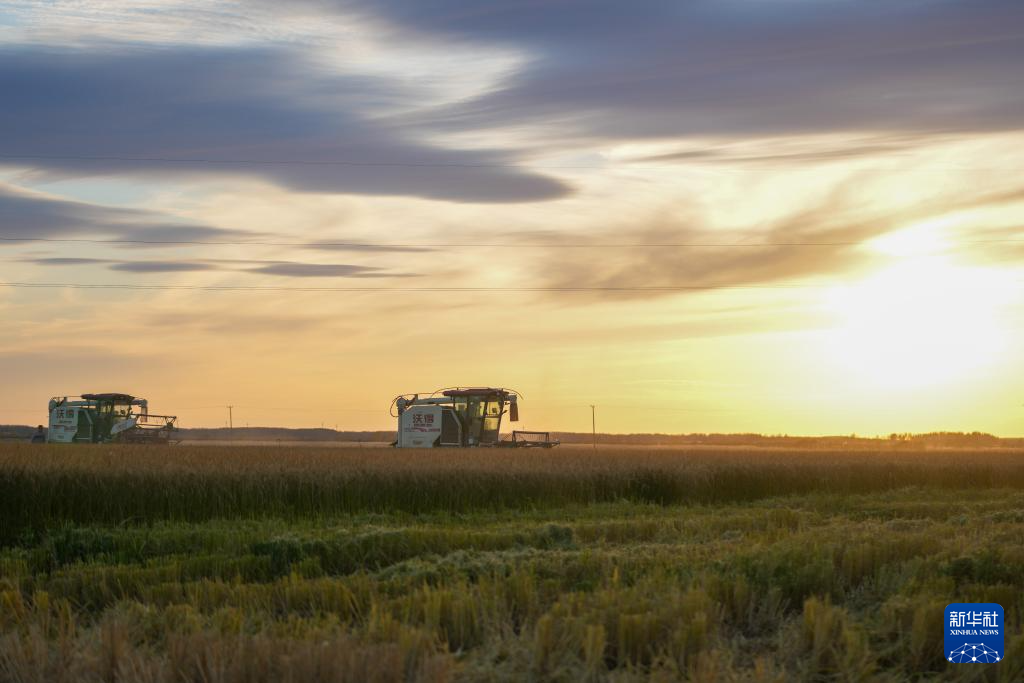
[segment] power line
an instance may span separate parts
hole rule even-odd
[[[208,286],[192,285],[91,284],[81,283],[52,283],[0,282],[0,287],[39,289],[64,288],[71,289],[121,290],[222,291],[265,292],[478,292],[491,293],[514,292],[672,292],[762,289],[784,290],[791,289],[816,289],[820,286],[787,284],[771,285],[682,285],[660,286],[576,286],[554,287],[508,286],[478,287],[453,287],[435,286],[415,287],[393,286],[359,287],[299,287],[212,285]]]
[[[242,241],[155,240],[21,237],[0,237],[0,242],[34,242],[57,243],[114,244],[237,246],[283,246],[312,248],[387,249],[422,249],[481,248],[616,248],[780,248],[827,247],[845,247],[862,245],[865,241],[785,242],[761,242],[749,243],[725,242],[612,243],[599,243],[579,242],[557,243],[515,242],[483,243],[470,242],[456,243],[395,243]],[[960,241],[956,244],[965,245],[1024,243],[1024,239],[1008,239],[997,239]]]
[[[214,166],[302,166],[306,167],[411,168],[497,169],[542,171],[547,170],[605,170],[616,164],[632,164],[647,168],[671,167],[678,164],[666,163],[651,163],[652,159],[641,157],[636,158],[608,159],[606,164],[554,164],[536,165],[490,162],[431,162],[397,161],[318,160],[288,159],[279,160],[265,159],[223,159],[199,157],[166,157],[87,155],[30,155],[0,154],[0,160],[21,161],[46,161],[186,164]],[[734,159],[724,158],[696,158],[691,160],[694,164],[710,163],[747,162],[746,158],[741,157]],[[921,171],[971,170],[977,167],[951,166],[932,166],[915,169]],[[718,168],[713,172],[720,173],[726,169]],[[671,154],[662,159],[668,162]]]
[[[429,168],[486,168],[523,169],[522,165],[495,163],[444,162],[322,160],[219,159],[211,158],[109,156],[77,155],[20,155],[0,154],[0,159],[39,161],[60,161],[165,163],[242,166],[246,165],[261,166],[372,167]],[[553,169],[589,169],[596,170],[605,168],[605,165],[543,165],[529,167],[536,170]]]

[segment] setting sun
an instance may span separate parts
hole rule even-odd
[[[1005,277],[986,269],[956,265],[943,255],[912,258],[887,267],[857,282],[837,288],[827,297],[827,305],[837,321],[829,336],[833,359],[849,372],[851,381],[871,383],[882,389],[900,392],[949,385],[974,370],[1000,362],[1006,345],[1006,331],[1000,323],[1000,310],[1010,291]]]

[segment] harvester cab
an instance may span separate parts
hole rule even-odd
[[[78,396],[53,397],[49,403],[49,428],[46,441],[53,443],[105,443],[114,442],[171,444],[175,429],[176,416],[155,415],[148,412],[148,400],[121,393],[91,393]]]
[[[501,419],[507,414],[511,422],[518,421],[518,402],[521,397],[519,393],[509,389],[485,387],[457,387],[437,391],[425,396],[414,394],[400,395],[393,400],[391,415],[398,418],[398,437],[394,445],[398,447],[430,448],[437,447],[552,447],[558,444],[547,432],[514,431],[503,440],[500,435]]]

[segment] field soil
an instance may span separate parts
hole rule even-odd
[[[0,681],[672,681],[1024,681],[1024,453],[1012,450],[875,451],[676,448],[576,448],[547,451],[402,451],[365,447],[261,445],[151,447],[0,444]],[[1007,633],[1003,662],[981,666],[949,664],[943,654],[943,609],[949,602],[997,602],[1005,608]]]

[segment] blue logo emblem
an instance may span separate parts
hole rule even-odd
[[[1004,655],[1004,614],[1002,606],[995,603],[952,603],[945,608],[945,656],[948,661],[954,663],[995,663],[1001,661]]]

